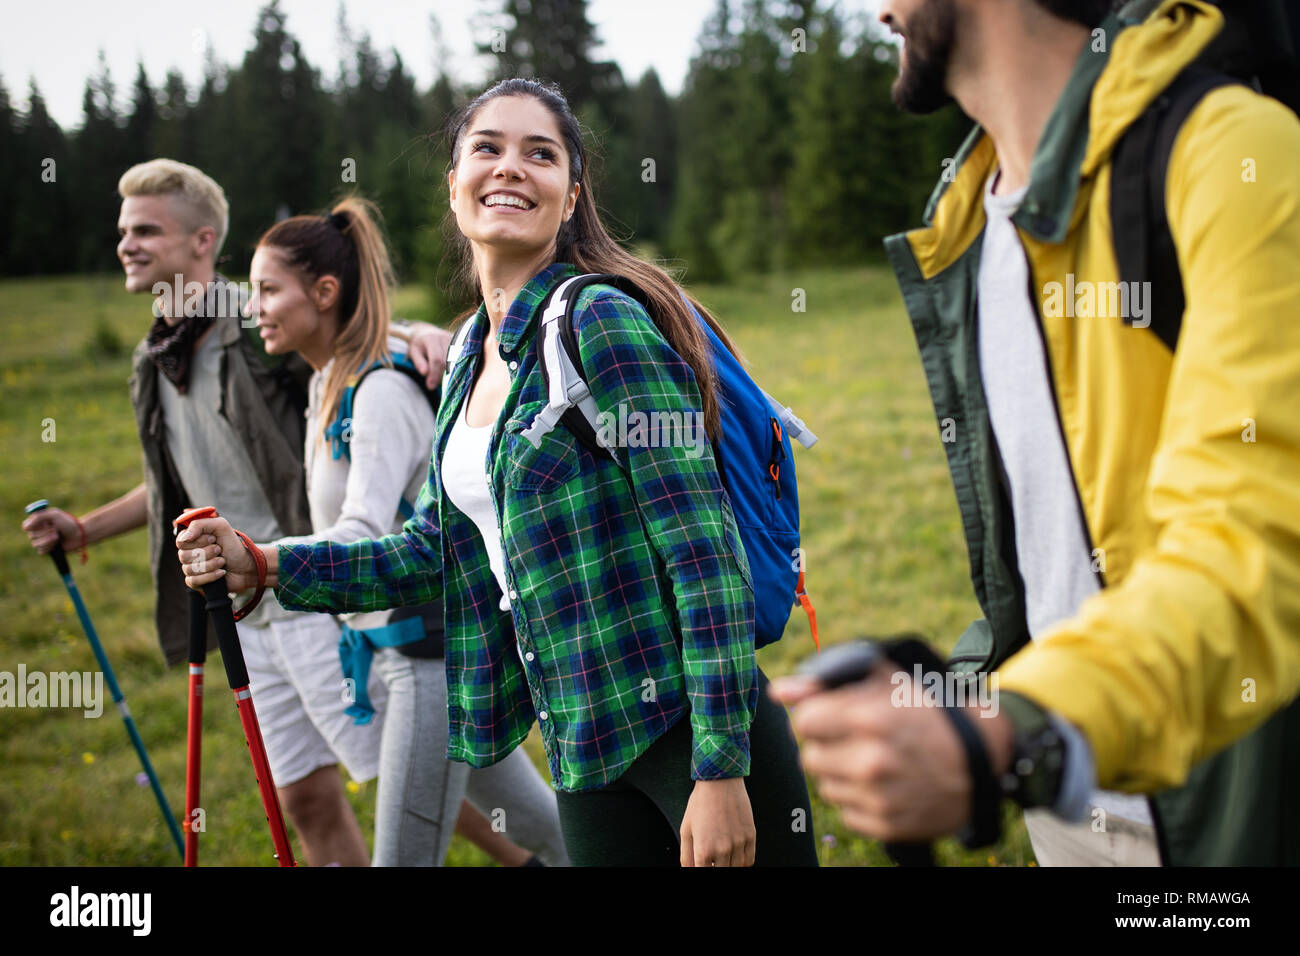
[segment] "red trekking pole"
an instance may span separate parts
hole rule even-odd
[[[252,602],[234,612],[224,581],[219,580],[203,586],[204,608],[212,617],[229,684],[234,695],[279,866],[295,866],[288,835],[269,766],[249,687],[250,683],[235,624],[255,606],[261,594],[260,589]],[[194,673],[195,643],[205,646],[205,629],[200,628],[203,637],[195,638],[196,611],[191,604],[191,683],[189,737],[190,750],[187,754],[187,816],[195,809],[190,803],[192,783],[194,801],[198,799],[202,664],[198,674]],[[173,522],[176,528],[187,528],[193,520],[219,516],[215,508],[189,509]],[[197,855],[197,838],[192,829],[193,819],[191,815],[187,821],[187,865],[192,865],[189,844],[193,841],[195,862]],[[256,547],[240,534],[251,551]],[[197,718],[194,707],[196,700],[199,704]]]
[[[200,783],[202,732],[203,685],[206,655],[206,629],[207,621],[206,600],[203,593],[189,589],[189,689],[187,729],[185,831],[184,865],[190,867],[197,866],[198,848],[197,833],[194,829],[196,808],[200,805]]]

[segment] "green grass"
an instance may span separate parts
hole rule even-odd
[[[807,582],[825,644],[867,635],[919,630],[946,650],[979,610],[971,591],[958,515],[912,334],[891,276],[881,267],[761,277],[739,286],[692,289],[729,329],[761,385],[793,407],[822,440],[812,451],[797,450]],[[94,660],[69,601],[48,559],[35,555],[19,528],[25,503],[40,497],[80,514],[132,488],[141,478],[140,451],[127,391],[130,352],[149,324],[147,299],[124,293],[119,275],[74,278],[9,280],[0,284],[0,395],[0,456],[10,476],[0,495],[9,530],[0,536],[0,672],[94,670]],[[111,705],[98,720],[57,708],[0,710],[0,865],[172,865],[177,859],[148,788],[137,785],[138,760]],[[165,671],[157,645],[144,531],[95,546],[89,564],[74,563],[74,573],[174,809],[183,809],[186,679],[183,668]],[[204,743],[205,865],[271,865],[270,844],[235,712],[218,667],[210,676]],[[847,830],[814,792],[813,827],[826,865],[878,865],[886,862],[880,846]],[[1019,815],[1008,811],[1005,841],[993,850],[967,853],[950,840],[940,843],[939,861],[951,865],[1024,864],[1034,859]],[[797,610],[782,642],[759,652],[768,675],[786,674],[813,649],[807,621]],[[374,782],[349,790],[364,832],[373,833]],[[457,836],[448,858],[449,865],[488,865],[487,855]],[[395,306],[409,315],[423,308],[420,289],[405,288]],[[525,745],[545,775],[537,732]],[[806,312],[790,309],[795,288],[805,290]],[[56,441],[41,440],[53,418]]]

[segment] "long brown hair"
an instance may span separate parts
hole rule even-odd
[[[337,278],[340,285],[339,331],[333,345],[334,361],[325,384],[322,406],[317,412],[322,435],[333,419],[350,377],[363,367],[375,361],[392,364],[387,345],[390,328],[390,289],[396,280],[381,227],[379,210],[373,202],[351,195],[339,201],[326,216],[299,215],[282,221],[269,228],[259,241],[257,246],[277,249],[305,280],[304,286],[327,274]]]
[[[720,430],[720,412],[717,391],[717,377],[707,336],[690,310],[692,305],[734,355],[736,350],[715,318],[693,297],[689,307],[675,281],[660,267],[630,254],[613,239],[599,218],[590,183],[580,125],[559,87],[532,79],[514,78],[501,81],[478,96],[453,117],[448,130],[452,148],[449,172],[456,167],[464,135],[477,112],[492,99],[503,96],[529,96],[539,101],[555,118],[568,154],[570,185],[581,184],[574,214],[558,228],[555,261],[573,264],[580,272],[615,274],[629,278],[648,295],[652,319],[673,348],[692,368],[702,397],[706,431],[716,441]],[[454,235],[461,261],[457,277],[475,299],[480,293],[480,284],[475,273],[470,242],[455,229],[446,230]],[[454,223],[454,213],[448,213],[449,220]]]

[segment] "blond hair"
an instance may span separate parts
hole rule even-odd
[[[188,222],[192,230],[207,226],[214,228],[213,260],[218,256],[228,230],[229,207],[222,188],[213,180],[197,168],[171,159],[159,158],[132,166],[119,178],[118,191],[121,197],[165,195],[177,197],[190,211]]]

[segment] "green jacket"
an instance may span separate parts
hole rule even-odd
[[[1300,125],[1287,109],[1238,85],[1211,92],[1188,118],[1169,162],[1167,211],[1184,276],[1187,304],[1175,352],[1148,329],[1127,325],[1102,293],[1119,280],[1110,219],[1112,152],[1125,130],[1223,27],[1218,11],[1194,0],[1167,0],[1149,20],[1126,29],[1112,16],[1085,48],[1037,146],[1026,200],[1013,218],[1031,271],[1029,297],[1039,319],[1061,428],[1087,533],[1104,587],[1071,618],[1030,644],[1010,513],[981,381],[976,331],[979,258],[984,227],[983,186],[998,164],[990,139],[977,129],[927,207],[926,227],[885,240],[920,347],[959,504],[976,595],[986,616],[963,635],[953,653],[954,668],[998,671],[999,685],[1062,715],[1089,737],[1102,788],[1151,794],[1162,857],[1167,864],[1300,864],[1300,704],[1300,312]],[[1060,291],[1087,288],[1090,296],[1062,311]]]

